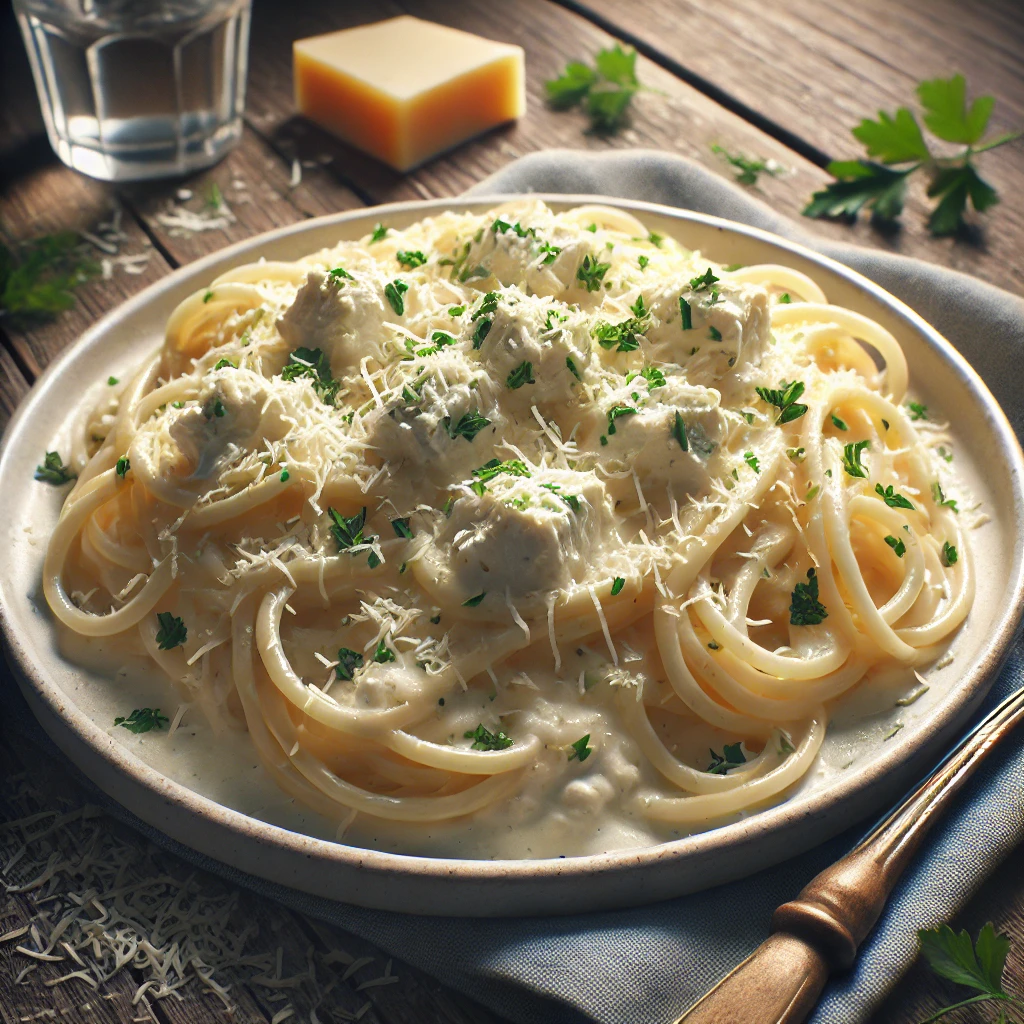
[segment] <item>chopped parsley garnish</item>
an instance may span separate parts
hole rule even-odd
[[[735,179],[738,183],[751,186],[756,185],[760,173],[767,173],[772,176],[778,175],[781,169],[777,163],[766,158],[748,157],[742,154],[733,154],[720,145],[714,144],[711,147],[712,152],[720,156],[737,171]]]
[[[492,324],[491,315],[496,312],[498,303],[498,293],[492,291],[485,294],[480,305],[471,317],[471,322],[476,322],[477,324],[473,337],[473,349],[479,349],[490,331]]]
[[[541,243],[539,251],[544,254],[541,264],[543,266],[549,265],[555,261],[562,251],[562,248],[546,242]]]
[[[780,413],[776,420],[777,425],[790,422],[803,416],[807,411],[807,405],[796,402],[805,390],[805,384],[799,380],[787,384],[785,381],[780,389],[774,389],[756,386],[755,390],[759,397],[768,404],[780,409]]]
[[[474,741],[471,748],[475,750],[494,751],[508,748],[513,745],[513,740],[502,731],[492,733],[480,723],[475,730],[466,730],[463,737]]]
[[[535,380],[533,376],[533,371],[532,362],[528,361],[524,361],[509,373],[506,379],[507,387],[512,390],[516,390],[527,384],[534,384]]]
[[[927,410],[927,406],[920,403],[911,401],[906,404],[910,414],[910,419],[915,421],[928,419]]]
[[[225,368],[237,368],[236,364],[226,357],[218,360],[218,362],[213,366],[213,370],[217,370]]]
[[[456,317],[462,316],[465,312],[466,307],[463,305],[450,306],[447,313],[451,316]]]
[[[359,652],[342,646],[337,653],[337,659],[338,663],[335,667],[336,679],[349,681],[353,680],[355,671],[364,665],[364,656]]]
[[[492,320],[487,318],[479,320],[473,335],[473,349],[480,349],[492,326]]]
[[[608,411],[607,416],[608,426],[607,433],[611,435],[617,432],[615,421],[621,417],[636,414],[638,410],[632,407],[624,405],[615,405]]]
[[[288,468],[283,468],[280,474],[280,482],[285,483],[290,479],[290,474]]]
[[[397,518],[391,521],[395,535],[400,538],[411,539],[413,535],[411,530],[409,518]]]
[[[119,383],[119,379],[113,376],[109,376],[107,382],[108,386],[114,386]]]
[[[755,473],[760,473],[759,460],[752,451],[749,451],[744,454],[743,458],[747,465],[755,471]]]
[[[370,240],[371,244],[383,240],[386,236],[389,229],[380,222],[375,224]]]
[[[470,488],[480,496],[486,491],[485,483],[502,474],[508,474],[520,477],[531,477],[528,467],[521,460],[504,460],[492,459],[477,469],[473,470],[472,475],[478,479],[470,484]]]
[[[941,458],[948,463],[953,462],[953,456],[952,452],[947,450],[945,447],[940,445],[936,448],[936,452],[939,456]]]
[[[813,498],[817,496],[820,491],[820,485],[814,485],[809,488],[805,496],[805,501],[810,502]]]
[[[594,749],[588,746],[590,739],[590,734],[588,733],[576,741],[571,744],[572,751],[568,755],[568,760],[576,759],[581,762],[587,759]]]
[[[664,386],[666,382],[663,371],[659,368],[651,366],[646,366],[638,372],[632,372],[627,375],[626,382],[629,383],[638,376],[647,382],[649,391]]]
[[[957,502],[955,500],[946,498],[939,482],[936,481],[932,483],[931,491],[933,499],[939,506],[951,508],[954,513],[958,512]]]
[[[831,415],[831,422],[839,431],[848,431],[848,425],[833,412]]]
[[[210,397],[204,404],[202,410],[203,415],[207,421],[211,421],[214,417],[221,418],[226,414],[226,408],[219,397]]]
[[[405,267],[411,269],[424,265],[427,261],[426,255],[421,251],[416,250],[412,251],[398,250],[395,255],[396,260]]]
[[[490,420],[482,416],[476,410],[465,413],[453,422],[451,416],[445,416],[442,421],[444,428],[451,439],[462,437],[471,442],[480,431],[490,424]]]
[[[899,493],[894,491],[893,485],[888,485],[884,490],[881,484],[876,484],[875,489],[876,493],[881,497],[887,506],[895,508],[902,508],[914,510],[915,506],[909,500]]]
[[[861,462],[861,457],[864,450],[870,448],[870,443],[867,439],[857,442],[844,445],[843,458],[843,467],[848,476],[859,478],[867,478],[867,471]]]
[[[898,557],[902,558],[904,555],[906,550],[906,546],[903,540],[890,535],[887,535],[884,539],[886,544],[890,546]]]
[[[690,287],[694,292],[699,292],[711,290],[720,280],[713,272],[712,268],[708,267],[704,274],[696,276],[689,281]]]
[[[819,600],[819,585],[815,570],[812,566],[807,572],[807,583],[797,583],[792,593],[790,608],[790,623],[795,626],[818,625],[827,617],[828,613],[824,606]]]
[[[805,447],[787,449],[787,455],[790,460],[798,464],[804,461],[806,454]]]
[[[665,237],[655,232],[650,232],[648,236],[648,241],[657,248],[661,248],[661,245]]]
[[[792,301],[790,294],[787,292],[781,295],[778,300],[779,304],[790,304]]]
[[[601,288],[605,274],[610,269],[611,264],[597,261],[587,254],[576,271],[576,280],[582,283],[588,292],[596,292]]]
[[[572,511],[578,513],[580,510],[581,505],[579,496],[575,495],[566,495],[559,493],[561,489],[560,485],[553,483],[542,483],[540,486],[555,493],[555,495],[568,505]]]
[[[304,347],[300,347],[291,352],[288,363],[284,367],[281,374],[282,380],[291,381],[301,378],[310,378],[313,388],[325,405],[333,406],[341,385],[340,381],[333,378],[329,359],[320,348],[311,349]]]
[[[705,772],[712,774],[724,775],[730,770],[741,766],[747,762],[741,748],[741,741],[733,744],[724,744],[722,755],[717,754],[713,749],[709,751],[711,755],[711,763]]]
[[[126,456],[121,456],[117,461],[115,468],[115,473],[119,478],[124,479],[127,473],[130,469],[130,459]]]
[[[344,283],[344,280],[354,280],[351,274],[342,266],[338,266],[329,270],[328,275],[336,284],[340,285]]]
[[[363,536],[366,514],[365,505],[356,515],[349,517],[344,517],[332,507],[328,507],[328,514],[332,522],[330,532],[340,551],[368,543],[370,539]]]
[[[616,577],[613,582],[611,588],[611,596],[617,596],[622,590],[625,584],[625,579],[621,577]]]
[[[408,284],[400,279],[396,279],[386,285],[384,289],[384,294],[386,298],[396,315],[402,316],[405,310],[404,297],[409,288]]]
[[[159,650],[170,650],[184,645],[187,639],[187,628],[182,618],[175,616],[168,612],[156,613],[159,627],[155,637]]]
[[[566,356],[566,365],[569,370],[577,380],[582,381],[582,377],[572,357]]]
[[[684,296],[680,295],[679,300],[679,305],[681,316],[682,329],[685,331],[691,330],[693,326],[692,321],[692,311],[689,303]]]
[[[486,592],[482,592],[473,596],[462,602],[462,607],[477,607],[484,599],[486,595]]]
[[[643,255],[639,255],[637,260],[639,268],[641,269],[641,271],[645,270],[649,264],[649,258]]]
[[[644,305],[643,298],[641,295],[631,308],[634,316],[617,324],[610,324],[601,320],[594,326],[592,333],[601,347],[607,350],[614,348],[619,352],[633,351],[639,348],[639,339],[650,326],[650,312]]]
[[[685,425],[682,417],[680,413],[676,411],[672,430],[672,434],[679,445],[682,451],[686,452],[689,448]]]
[[[128,717],[119,716],[114,719],[114,725],[123,727],[136,734],[145,733],[157,729],[162,729],[170,720],[167,716],[163,715],[159,708],[134,709]]]
[[[958,561],[958,553],[956,547],[946,541],[943,543],[942,554],[943,563],[947,568],[952,566]]]
[[[77,478],[77,474],[64,464],[58,452],[54,451],[45,452],[43,464],[37,466],[34,476],[36,480],[58,486],[65,484]]]
[[[382,637],[379,641],[373,656],[373,661],[380,664],[392,662],[396,660],[395,652],[389,647],[386,641],[386,637]]]
[[[720,331],[713,326],[709,326],[709,337],[711,341],[720,342],[722,339],[722,335]]]
[[[518,222],[511,223],[499,217],[495,220],[491,226],[491,231],[496,234],[504,234],[510,231],[517,236],[521,238],[536,237],[536,229],[532,228],[525,228]]]
[[[213,290],[207,290],[204,295],[202,300],[204,304],[209,303],[213,299],[214,295]]]

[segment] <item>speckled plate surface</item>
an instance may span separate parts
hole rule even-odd
[[[890,802],[936,759],[981,701],[1008,649],[1024,608],[1024,457],[1005,417],[982,381],[951,345],[909,308],[857,273],[808,250],[750,227],[657,205],[592,197],[542,196],[555,210],[597,201],[632,211],[654,229],[722,263],[782,262],[815,278],[832,301],[875,318],[898,338],[906,353],[914,393],[952,424],[959,475],[990,518],[972,536],[978,575],[986,584],[954,646],[952,663],[927,675],[932,689],[912,706],[830,728],[818,765],[784,802],[717,829],[650,848],[559,860],[481,861],[415,857],[358,849],[333,841],[333,826],[289,802],[261,773],[245,735],[207,744],[202,722],[168,735],[138,737],[112,726],[114,714],[124,713],[125,697],[114,683],[66,661],[58,650],[53,622],[40,592],[41,564],[63,493],[32,480],[45,449],[59,447],[66,422],[92,383],[131,369],[160,343],[168,315],[181,299],[233,265],[261,258],[291,260],[343,239],[363,236],[381,219],[396,228],[445,209],[484,211],[495,201],[475,198],[397,204],[315,219],[242,242],[178,270],[108,314],[46,370],[8,428],[0,456],[0,487],[4,511],[0,544],[0,621],[7,654],[30,706],[52,739],[105,792],[146,822],[188,847],[256,876],[320,896],[366,906],[417,913],[548,914],[639,904],[693,891],[763,869],[827,839]],[[167,691],[154,681],[150,692],[156,705]]]

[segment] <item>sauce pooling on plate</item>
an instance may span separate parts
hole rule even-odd
[[[592,206],[557,214],[527,199],[480,215],[446,213],[290,262],[236,267],[184,301],[171,316],[163,349],[88,417],[73,462],[80,471],[49,544],[43,580],[49,605],[66,628],[128,658],[146,658],[186,702],[199,704],[214,729],[245,730],[275,784],[365,844],[436,853],[439,844],[485,856],[575,855],[649,844],[709,828],[784,798],[816,762],[829,702],[892,671],[917,669],[939,658],[973,601],[971,559],[946,466],[904,402],[908,368],[897,340],[876,322],[829,302],[811,278],[784,266],[721,267],[616,209]]]

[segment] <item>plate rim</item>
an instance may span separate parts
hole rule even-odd
[[[42,702],[64,730],[153,796],[224,830],[240,841],[252,841],[319,862],[394,879],[411,876],[423,882],[448,880],[455,876],[467,882],[538,883],[599,878],[658,864],[711,856],[784,830],[789,822],[822,814],[836,804],[852,803],[891,772],[900,771],[976,710],[1009,652],[1024,613],[1024,561],[1017,546],[1009,599],[971,675],[963,700],[945,707],[914,743],[895,747],[857,772],[795,805],[784,801],[728,825],[648,847],[566,858],[480,860],[412,855],[354,847],[292,831],[235,810],[168,778],[109,736],[71,701],[17,638],[14,607],[8,608],[10,581],[0,579],[0,631],[9,662],[22,689],[31,685],[31,703]],[[535,193],[492,193],[380,204],[309,219],[246,238],[179,267],[107,312],[47,366],[11,418],[0,445],[0,480],[22,424],[43,399],[49,384],[81,350],[97,343],[114,324],[185,281],[263,246],[352,221],[412,212],[424,216],[449,210],[485,209],[499,202],[532,199],[562,206],[598,204],[747,236],[819,265],[875,299],[910,325],[953,370],[961,385],[968,387],[987,415],[987,429],[1010,473],[1017,536],[1024,534],[1024,452],[1005,414],[978,373],[951,343],[911,307],[851,267],[790,239],[740,222],[652,202],[589,194]],[[126,808],[152,828],[161,829],[136,807]],[[317,892],[295,881],[289,884],[300,891]],[[780,860],[759,863],[756,871]],[[493,906],[479,913],[495,913]]]

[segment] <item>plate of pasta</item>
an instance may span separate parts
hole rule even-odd
[[[5,643],[31,707],[57,744],[109,795],[170,838],[259,877],[351,903],[422,913],[551,913],[652,901],[754,872],[835,834],[898,795],[979,704],[1022,614],[1022,452],[995,401],[956,350],[908,308],[846,267],[757,230],[650,204],[574,196],[409,202],[318,219],[240,243],[174,273],[102,320],[47,371],[11,425],[0,460],[0,486],[9,499],[0,581]]]

